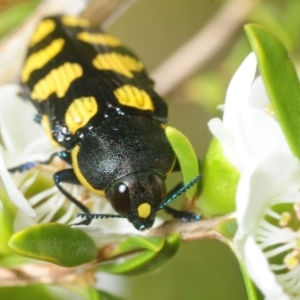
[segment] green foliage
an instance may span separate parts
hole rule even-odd
[[[41,224],[30,227],[13,235],[9,241],[9,247],[18,254],[37,259],[51,262],[61,266],[72,267],[93,261],[96,257],[97,253],[97,249],[95,244],[92,239],[79,229],[72,228],[68,226],[57,223],[48,223],[46,224]]]
[[[201,194],[199,198],[199,206],[201,213],[207,216],[213,216],[226,214],[235,211],[235,195],[238,181],[240,176],[238,171],[224,156],[220,143],[215,139],[213,139],[210,145],[205,158],[203,168],[203,186]]]
[[[0,200],[2,203],[3,208],[1,212],[0,213],[0,226],[1,230],[0,239],[0,259],[4,258],[4,256],[12,252],[7,245],[7,243],[9,239],[13,233],[13,224],[15,217],[16,213],[16,209],[8,197],[3,187],[0,187]]]
[[[99,300],[125,300],[125,298],[113,295],[103,291],[99,291],[99,298],[100,296]]]
[[[149,238],[138,236],[132,236],[134,237],[130,237],[118,245],[111,251],[109,252],[108,257],[108,258],[112,258],[117,256],[135,251],[138,251],[143,249],[148,250],[151,252],[159,252],[163,247],[165,243],[165,240],[161,237],[149,237]]]
[[[175,255],[179,248],[181,240],[179,233],[174,232],[167,237],[164,241],[163,247],[157,247],[157,241],[149,238],[147,243],[143,243],[146,248],[142,251],[125,260],[108,263],[102,265],[100,270],[111,273],[115,274],[132,275],[136,275],[146,273],[158,268],[164,264],[168,261]],[[142,244],[139,242],[140,246]]]
[[[237,224],[236,219],[227,219],[225,220],[220,222],[215,228],[215,230],[219,232],[221,234],[228,239],[233,239],[234,236],[236,232],[237,228]]]
[[[168,126],[165,131],[168,139],[178,159],[181,168],[183,179],[184,184],[186,184],[192,180],[199,175],[199,166],[197,156],[189,140],[180,132],[174,128]],[[197,192],[197,184],[186,191],[187,200],[193,200]]]
[[[10,299],[15,300],[19,299],[26,300],[40,299],[47,300],[63,300],[63,298],[59,297],[60,298],[56,297],[59,295],[50,292],[52,291],[48,289],[46,285],[38,284],[33,284],[31,285],[24,286],[6,287],[1,287],[0,290],[0,299]]]
[[[245,29],[252,47],[256,54],[260,71],[274,111],[289,145],[294,155],[300,158],[300,139],[298,138],[300,135],[300,89],[299,80],[293,63],[288,56],[286,49],[278,38],[269,31],[258,25],[247,25]]]

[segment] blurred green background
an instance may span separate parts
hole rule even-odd
[[[233,74],[246,55],[251,51],[243,31],[243,24],[254,22],[264,26],[277,34],[285,44],[297,65],[299,60],[300,0],[272,0],[268,1],[248,0],[231,1],[211,0],[138,0],[107,29],[124,41],[136,52],[146,65],[150,73],[154,70],[199,31],[205,29],[208,23],[215,18],[217,13],[227,5],[236,5],[237,9],[231,11],[229,16],[220,24],[218,32],[211,36],[212,40],[221,38],[229,30],[231,17],[241,14],[241,22],[236,27],[222,48],[201,67],[198,72],[192,72],[188,78],[166,95],[164,95],[169,107],[169,124],[182,131],[191,141],[195,148],[199,158],[203,158],[211,137],[206,124],[209,119],[220,114],[216,107],[224,101],[227,86]],[[103,288],[113,292],[120,293],[120,287],[124,291],[120,295],[132,300],[170,300],[193,300],[200,299],[211,300],[215,299],[232,300],[240,300],[247,299],[238,265],[234,256],[228,247],[216,241],[205,240],[183,244],[179,252],[174,259],[160,270],[152,274],[135,277],[118,277],[114,283],[121,286],[105,285],[109,280],[106,276],[100,275],[100,283]],[[19,1],[0,0],[0,34],[3,35],[32,10],[39,1],[35,0]],[[241,8],[241,3],[252,7],[242,15]],[[196,50],[201,58],[201,49]],[[178,200],[175,205],[180,205],[182,201]],[[179,180],[177,175],[172,180]],[[207,40],[208,48],[211,41]],[[173,182],[168,183],[172,186]]]

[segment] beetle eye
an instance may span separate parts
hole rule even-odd
[[[164,181],[160,176],[156,175],[150,175],[149,177],[150,183],[152,187],[152,190],[155,196],[157,206],[161,204],[165,200],[166,194],[165,182]]]
[[[125,216],[129,215],[130,211],[130,203],[129,190],[128,186],[124,183],[123,182],[119,182],[114,185],[110,188],[108,190],[106,194],[107,197],[116,211],[121,214]]]

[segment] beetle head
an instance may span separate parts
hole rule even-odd
[[[111,204],[118,213],[126,217],[134,226],[137,230],[145,230],[151,227],[154,222],[157,209],[165,200],[166,190],[164,180],[166,179],[161,174],[154,172],[137,172],[123,177],[112,183],[106,190],[106,195]]]

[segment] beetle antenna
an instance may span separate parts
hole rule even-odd
[[[202,175],[200,174],[185,185],[184,186],[180,186],[178,190],[167,199],[162,205],[158,207],[157,211],[163,209],[171,202],[180,195],[185,192],[190,188],[196,183],[199,182],[202,177]]]
[[[184,186],[180,186],[175,193],[172,194],[164,203],[164,204],[158,207],[157,211],[163,209],[171,202],[180,195],[185,192],[190,188],[196,183],[199,182],[202,177],[202,175],[200,174],[185,185]],[[89,219],[95,219],[114,218],[126,218],[126,217],[122,215],[108,214],[102,214],[82,213],[78,213],[77,216],[78,217]]]
[[[96,219],[113,218],[126,218],[126,217],[122,215],[108,214],[100,214],[84,213],[78,213],[77,216],[78,217],[89,219]]]

